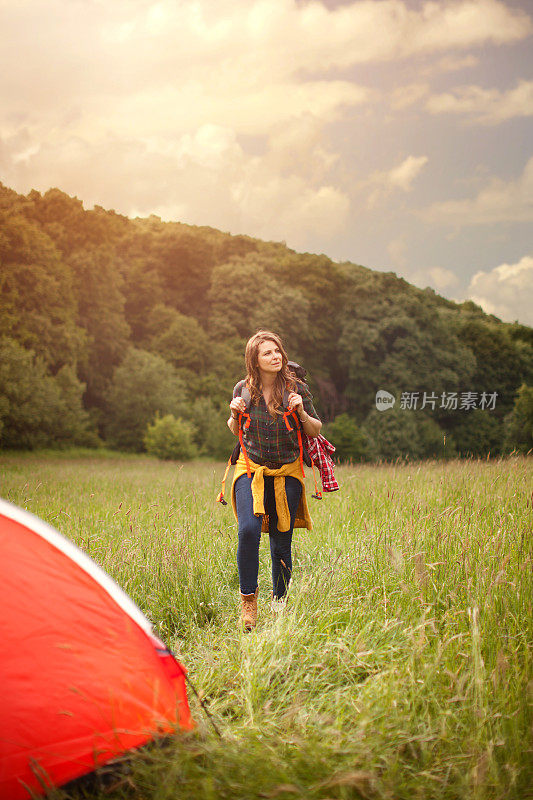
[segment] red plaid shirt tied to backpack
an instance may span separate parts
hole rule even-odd
[[[311,438],[304,434],[303,437],[305,446],[314,465],[318,468],[321,478],[323,492],[331,492],[339,490],[339,485],[334,474],[334,464],[330,454],[334,453],[336,448],[321,434],[316,437]]]

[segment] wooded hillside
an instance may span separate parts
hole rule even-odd
[[[392,273],[383,273],[350,263],[336,263],[324,255],[296,253],[283,244],[230,235],[211,228],[163,222],[157,217],[131,219],[99,207],[85,211],[82,202],[56,189],[22,196],[0,184],[0,447],[106,443],[124,449],[142,450],[147,425],[158,415],[171,414],[186,420],[199,452],[225,458],[233,440],[225,426],[232,387],[243,374],[245,341],[259,326],[275,330],[284,338],[290,357],[306,366],[317,408],[342,457],[385,458],[497,453],[517,448],[526,452],[532,447],[533,385],[533,328],[503,323],[471,302],[456,304],[427,289],[418,289]],[[380,388],[397,397],[393,410],[377,411],[374,397]]]

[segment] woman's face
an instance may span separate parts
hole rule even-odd
[[[276,373],[280,371],[282,367],[282,354],[279,348],[274,341],[265,341],[259,344],[257,354],[258,365],[260,372],[271,373]]]

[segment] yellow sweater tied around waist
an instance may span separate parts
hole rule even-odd
[[[264,476],[274,476],[274,486],[276,509],[278,520],[277,527],[280,532],[287,532],[290,528],[290,516],[285,489],[285,476],[296,477],[302,485],[302,491],[295,519],[294,527],[312,529],[312,522],[307,503],[304,483],[299,458],[277,469],[272,469],[255,463],[249,458],[250,469],[253,474],[251,486],[253,501],[253,512],[255,516],[263,515],[262,526],[262,532],[269,532],[269,522],[264,505]],[[236,480],[243,474],[247,474],[247,466],[242,451],[236,463],[231,489],[231,501],[235,517],[238,521],[234,489]]]

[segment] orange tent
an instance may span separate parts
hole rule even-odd
[[[153,634],[150,622],[113,580],[84,553],[45,522],[0,499],[0,593],[2,598],[0,616],[0,798],[8,800],[28,799],[31,791],[41,794],[52,785],[60,785],[89,772],[113,758],[152,739],[155,734],[193,728],[185,687],[185,669]]]

